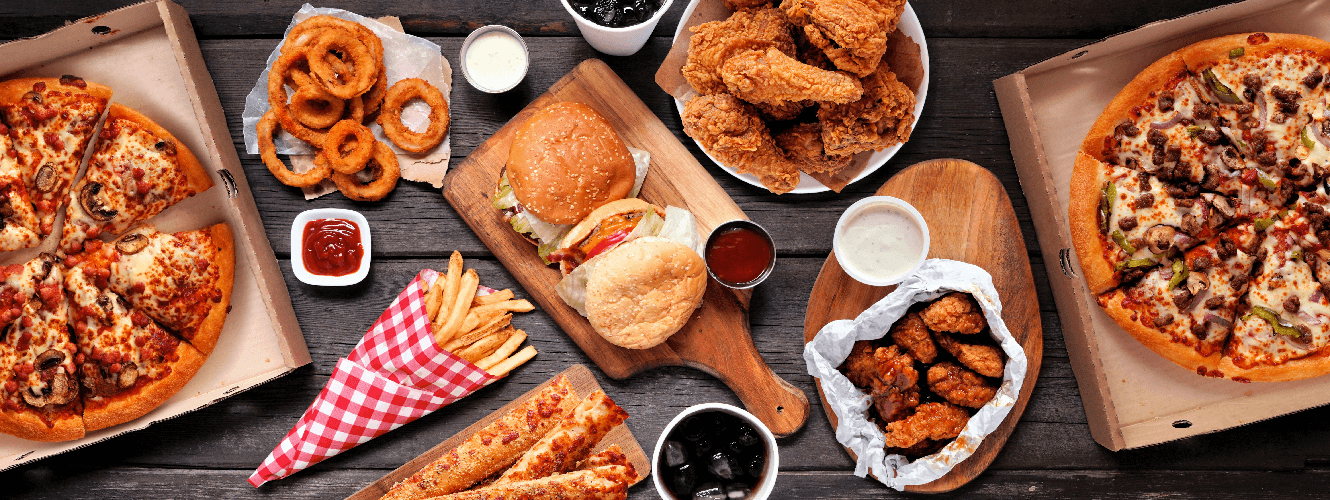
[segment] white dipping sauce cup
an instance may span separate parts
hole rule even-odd
[[[779,467],[779,454],[775,438],[767,426],[749,412],[731,405],[720,403],[705,403],[686,408],[669,422],[662,431],[657,441],[651,460],[651,477],[661,499],[669,500],[673,499],[684,500],[691,498],[679,498],[672,494],[663,482],[661,470],[662,451],[669,435],[679,424],[689,417],[700,413],[716,411],[730,414],[742,420],[756,430],[762,436],[767,452],[761,481],[755,486],[748,498],[750,500],[766,500],[773,492]]]
[[[838,263],[844,271],[857,281],[872,286],[885,286],[897,284],[918,270],[927,257],[930,244],[929,228],[923,216],[908,202],[889,196],[871,196],[860,200],[847,208],[838,220],[833,238],[833,251]],[[896,275],[884,278],[870,276],[866,271],[855,267],[854,263],[849,259],[842,236],[850,222],[860,213],[867,208],[882,205],[894,207],[907,214],[921,232],[922,250],[908,270]]]
[[[467,81],[476,89],[489,93],[501,93],[510,90],[519,84],[525,77],[530,66],[530,57],[529,50],[525,41],[517,32],[505,26],[499,25],[487,25],[473,31],[465,40],[460,50],[460,62],[463,74]],[[485,82],[473,75],[467,61],[468,52],[474,40],[480,36],[495,31],[505,33],[515,39],[521,47],[523,55],[523,64],[518,75],[504,87],[493,87],[485,85]]]
[[[602,26],[584,18],[574,11],[568,0],[560,0],[564,7],[576,22],[582,35],[593,48],[608,55],[617,56],[626,56],[634,54],[642,48],[663,15],[671,6],[673,0],[665,0],[652,17],[643,23],[631,26],[619,28],[611,28]]]

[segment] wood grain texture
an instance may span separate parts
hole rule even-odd
[[[730,290],[710,279],[702,304],[685,326],[662,344],[649,349],[626,349],[612,344],[594,331],[584,317],[561,300],[554,288],[562,277],[557,270],[543,265],[533,247],[501,218],[501,213],[492,206],[491,195],[507,159],[513,131],[531,114],[553,102],[570,101],[582,102],[602,113],[627,144],[651,152],[651,168],[642,186],[640,198],[661,206],[677,206],[690,210],[696,218],[699,231],[704,235],[724,221],[747,217],[696,160],[620,78],[601,60],[591,59],[580,64],[517,115],[457,166],[445,180],[444,195],[461,217],[565,331],[611,377],[624,378],[658,366],[677,365],[695,367],[721,379],[743,400],[746,408],[766,424],[776,436],[788,436],[801,428],[808,415],[807,396],[771,371],[752,342],[748,317],[749,291]]]
[[[504,416],[534,396],[541,390],[553,383],[558,376],[565,376],[572,386],[578,401],[596,391],[602,389],[588,368],[579,364],[570,367],[468,427],[414,458],[348,497],[347,500],[375,500],[386,494],[394,485],[416,473],[427,465],[460,445],[477,432]],[[649,460],[638,442],[626,425],[619,425],[604,436],[592,453],[598,452],[612,445],[618,445],[636,470],[639,478],[631,484],[639,483],[650,474],[651,468]]]
[[[930,242],[928,257],[968,262],[988,271],[1001,300],[1003,321],[1025,351],[1029,363],[1025,380],[1016,403],[1003,423],[986,437],[974,453],[941,478],[923,485],[907,486],[906,491],[932,493],[952,491],[974,479],[990,465],[1006,442],[1028,403],[1040,371],[1043,349],[1042,334],[1034,283],[1014,211],[997,178],[978,165],[964,160],[940,159],[920,163],[905,169],[886,182],[875,194],[895,197],[909,202],[923,215],[929,226]],[[833,252],[826,260],[810,295],[804,325],[805,341],[811,341],[825,324],[840,319],[851,319],[892,291],[896,287],[874,287],[857,282],[842,270]],[[825,395],[818,384],[819,397],[832,427],[837,427],[837,416],[826,404]]]

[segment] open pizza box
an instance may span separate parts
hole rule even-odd
[[[103,441],[203,407],[287,373],[311,361],[279,267],[268,240],[238,156],[215,87],[206,68],[186,10],[166,0],[138,4],[74,22],[49,33],[0,45],[0,78],[75,75],[109,86],[115,91],[111,99],[142,112],[181,140],[213,175],[214,187],[168,209],[149,221],[165,232],[199,229],[224,220],[230,224],[236,242],[236,269],[230,312],[216,348],[204,366],[182,390],[158,408],[131,422],[89,433],[81,440],[59,443],[42,443],[0,434],[0,470]],[[0,263],[22,262],[34,257],[38,248],[0,256]],[[40,247],[48,250],[59,237],[58,231]]]
[[[1085,285],[1072,243],[1067,218],[1070,179],[1076,150],[1105,106],[1137,73],[1162,56],[1192,43],[1228,34],[1257,31],[1297,33],[1330,39],[1330,0],[1252,0],[1149,25],[1055,57],[994,82],[1022,187],[1028,200],[1062,324],[1065,341],[1094,439],[1111,450],[1141,447],[1205,433],[1214,432],[1330,403],[1330,377],[1275,383],[1246,383],[1203,377],[1170,362],[1136,341],[1105,314]]]

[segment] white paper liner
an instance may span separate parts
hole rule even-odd
[[[373,19],[340,9],[317,8],[305,3],[294,16],[286,31],[305,19],[317,15],[328,15],[357,22],[372,30],[381,40],[384,47],[384,62],[389,86],[401,80],[416,77],[424,79],[437,87],[450,103],[452,72],[449,61],[441,55],[439,46],[423,38],[405,34]],[[398,156],[402,179],[429,183],[436,188],[441,188],[451,154],[450,141],[451,129],[440,145],[424,153],[410,153],[395,146],[384,134],[382,128],[375,122],[367,126],[380,142],[390,146]],[[270,55],[254,87],[247,96],[245,108],[242,114],[242,128],[247,154],[258,154],[256,126],[258,122],[269,109],[267,87],[269,70],[280,55],[280,41]],[[307,144],[279,128],[275,131],[274,142],[278,155],[293,155],[288,159],[294,172],[303,172],[312,167],[313,149]],[[402,111],[402,122],[413,130],[423,131],[428,124],[429,107],[423,102],[413,102]],[[303,189],[306,199],[313,199],[338,189],[329,178],[319,184]]]
[[[871,470],[874,476],[888,486],[900,491],[906,486],[925,484],[940,478],[975,451],[984,437],[1001,424],[1016,401],[1027,371],[1027,359],[1024,351],[1001,320],[1001,304],[990,275],[981,268],[967,263],[941,259],[930,259],[888,295],[864,311],[855,320],[840,320],[829,323],[805,346],[804,357],[810,374],[818,379],[828,405],[836,414],[839,424],[836,430],[836,439],[858,457],[854,473],[862,478]],[[911,463],[902,455],[885,455],[885,436],[877,426],[866,418],[871,399],[848,380],[837,368],[848,356],[855,341],[877,339],[886,335],[891,325],[901,318],[912,304],[933,300],[951,291],[968,292],[976,298],[983,311],[993,338],[999,342],[1008,359],[1004,370],[1003,381],[995,397],[970,419],[960,435],[940,451]]]

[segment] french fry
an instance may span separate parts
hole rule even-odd
[[[435,319],[442,304],[443,284],[445,280],[444,275],[440,275],[435,278],[433,283],[430,287],[424,298],[428,318],[431,322]]]
[[[465,333],[454,338],[444,345],[444,350],[455,351],[476,342],[485,337],[493,334],[508,325],[511,319],[511,314],[496,315],[493,320],[483,325],[480,325]]]
[[[467,312],[469,306],[476,292],[478,284],[478,277],[474,270],[468,269],[462,276],[450,312],[446,321],[435,333],[436,343],[441,346],[446,345],[451,339],[457,335]],[[440,318],[444,316],[441,311]]]
[[[496,349],[505,343],[515,330],[511,328],[506,328],[496,332],[495,334],[485,337],[471,345],[457,352],[458,356],[471,362],[474,363],[486,357]]]
[[[481,306],[512,299],[514,295],[510,289],[505,289],[486,295],[479,295],[474,298],[472,303],[472,307]]]
[[[453,309],[463,271],[463,264],[460,252],[454,251],[451,256],[443,287],[440,310],[441,312],[435,319],[433,327],[433,331],[436,339],[439,337],[442,326],[447,321],[448,315]]]
[[[518,312],[529,312],[534,310],[534,306],[528,301],[524,299],[518,299],[514,300],[506,300],[489,304],[478,306],[472,309],[479,315],[491,313],[493,311]]]
[[[501,377],[507,374],[513,369],[529,360],[535,356],[537,352],[533,346],[528,346],[490,368],[486,370],[491,376]]]
[[[518,349],[523,341],[527,338],[527,334],[522,330],[516,329],[514,333],[496,350],[488,356],[475,363],[480,368],[487,370],[506,358]]]

